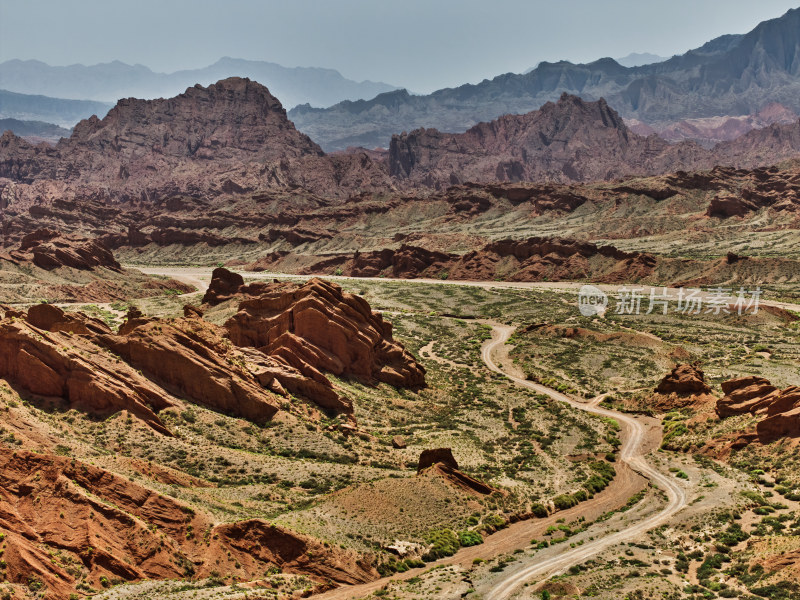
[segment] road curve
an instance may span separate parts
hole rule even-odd
[[[508,378],[514,383],[568,404],[573,407],[596,415],[613,418],[628,429],[620,454],[620,460],[649,480],[667,494],[668,504],[659,512],[622,530],[573,548],[567,548],[562,554],[527,566],[510,573],[491,588],[485,596],[485,600],[507,600],[524,583],[532,578],[553,574],[585,560],[618,543],[628,540],[664,523],[687,504],[686,493],[677,480],[662,473],[648,463],[642,452],[642,447],[645,437],[645,429],[638,420],[628,415],[589,404],[581,403],[566,395],[544,386],[507,373],[496,364],[493,358],[493,352],[507,342],[515,328],[510,326],[492,324],[492,340],[482,348],[482,359],[489,369]]]

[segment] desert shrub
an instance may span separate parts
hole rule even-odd
[[[423,556],[423,560],[429,561],[453,555],[458,549],[460,545],[459,539],[455,532],[450,529],[431,530],[425,537],[425,541],[432,546],[429,551]]]
[[[487,515],[483,520],[484,525],[489,529],[499,530],[507,526],[506,520],[500,515]]]
[[[466,547],[482,544],[483,542],[483,538],[479,532],[469,530],[459,531],[458,536],[459,542],[461,546]]]
[[[747,540],[750,536],[749,534],[743,531],[739,523],[732,523],[725,531],[720,533],[717,537],[717,541],[721,544],[728,547],[734,546],[743,541]]]
[[[532,510],[533,515],[538,518],[543,518],[547,517],[549,513],[547,509],[544,505],[538,503],[533,505]]]
[[[563,494],[553,498],[553,503],[557,510],[565,510],[577,505],[578,501],[574,496],[567,494]]]

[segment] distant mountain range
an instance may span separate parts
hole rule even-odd
[[[280,103],[265,87],[248,79],[229,78],[207,87],[197,85],[170,99],[145,100],[123,99],[101,120],[94,116],[77,124],[68,138],[60,140],[55,147],[32,145],[7,132],[0,137],[0,176],[31,187],[15,189],[19,200],[29,201],[57,189],[59,198],[88,196],[127,203],[159,203],[178,196],[199,198],[303,189],[319,196],[340,199],[363,193],[392,191],[397,185],[407,188],[444,188],[469,182],[522,181],[566,183],[618,179],[628,175],[649,175],[724,165],[744,168],[772,164],[800,153],[800,121],[750,132],[732,142],[722,142],[710,150],[687,140],[674,145],[654,135],[643,137],[634,133],[604,100],[589,102],[565,93],[559,100],[524,115],[506,115],[457,135],[426,128],[393,136],[388,155],[371,157],[365,152],[325,154],[317,144],[294,127]]]
[[[114,104],[91,101],[56,98],[39,95],[22,94],[0,89],[0,119],[11,119],[19,121],[40,121],[66,128],[70,128],[79,121],[94,115],[102,118],[113,106]],[[12,129],[18,135],[28,135],[22,132],[26,126],[18,123],[13,127],[6,126],[7,129]]]
[[[33,142],[44,141],[55,143],[62,137],[69,137],[71,133],[71,129],[64,128],[50,123],[39,121],[26,121],[10,118],[0,118],[0,132],[11,131],[16,135]]]
[[[112,103],[121,98],[133,97],[147,99],[174,96],[197,84],[207,85],[232,76],[246,77],[266,85],[288,107],[303,103],[324,107],[346,100],[369,98],[398,88],[385,83],[368,81],[357,82],[346,78],[334,69],[300,67],[290,68],[274,63],[225,57],[208,67],[165,73],[157,73],[142,65],[130,65],[117,61],[89,66],[80,65],[52,66],[36,60],[10,60],[0,64],[0,89],[21,93],[69,99],[85,99]]]
[[[621,65],[629,68],[634,67],[663,62],[669,59],[669,57],[665,57],[650,53],[644,52],[646,53],[632,53],[627,55],[627,56],[615,59]]]
[[[422,127],[432,127],[449,132],[462,132],[479,122],[489,121],[505,114],[524,114],[560,97],[563,92],[580,96],[587,101],[604,98],[625,118],[656,126],[687,119],[758,114],[767,104],[778,103],[793,113],[800,113],[800,9],[792,9],[779,18],[763,22],[747,34],[721,36],[696,49],[664,61],[635,67],[627,67],[608,57],[589,64],[575,64],[565,61],[554,63],[543,62],[527,74],[506,74],[475,84],[443,89],[426,96],[414,96],[403,89],[381,94],[371,100],[345,101],[325,109],[301,105],[288,113],[298,127],[328,151],[354,146],[387,147],[393,134]]]

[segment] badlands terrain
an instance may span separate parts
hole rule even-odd
[[[506,599],[800,598],[800,123],[797,118],[797,9],[742,36],[725,36],[685,55],[646,66],[543,64],[528,73],[414,98],[401,90],[320,110],[301,106],[289,111],[261,82],[233,75],[164,99],[120,99],[104,116],[85,118],[55,144],[3,132],[0,148],[0,600],[377,598]],[[587,312],[585,284],[600,306]],[[583,86],[577,73],[603,71]],[[384,148],[371,143],[388,131]]]

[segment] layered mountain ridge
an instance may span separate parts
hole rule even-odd
[[[88,195],[120,201],[148,200],[175,195],[211,195],[267,189],[302,187],[335,196],[342,182],[354,189],[388,186],[387,178],[380,168],[358,156],[327,157],[317,145],[293,126],[280,102],[262,85],[243,78],[230,78],[207,87],[196,85],[175,98],[154,100],[122,99],[102,120],[94,116],[79,123],[69,138],[62,139],[55,147],[33,146],[7,132],[0,141],[0,175],[28,184],[46,181],[59,181],[58,195],[69,197]]]
[[[797,114],[800,110],[800,9],[791,9],[781,17],[763,22],[743,36],[722,36],[697,49],[661,62],[627,68],[608,57],[588,64],[575,64],[565,61],[553,63],[543,62],[526,74],[506,74],[478,83],[443,89],[426,96],[413,96],[402,90],[384,93],[368,101],[345,101],[325,109],[299,106],[290,111],[290,118],[326,150],[342,149],[354,145],[387,147],[392,134],[429,126],[447,132],[462,132],[479,122],[492,120],[504,114],[526,113],[549,101],[554,101],[565,91],[588,100],[604,98],[626,119],[636,119],[651,125],[696,118],[755,115],[770,103],[778,103]]]
[[[434,129],[421,129],[392,137],[388,157],[389,174],[409,184],[440,188],[467,182],[514,181],[553,181],[561,183],[611,180],[634,174],[647,175],[725,165],[750,168],[789,158],[800,152],[800,120],[784,126],[773,125],[763,130],[754,130],[735,140],[721,143],[709,150],[689,141],[671,144],[656,135],[640,136],[631,131],[617,112],[602,99],[592,103],[564,93],[556,103],[548,102],[541,109],[522,115],[506,115],[487,123],[480,123],[462,134],[447,134]]]

